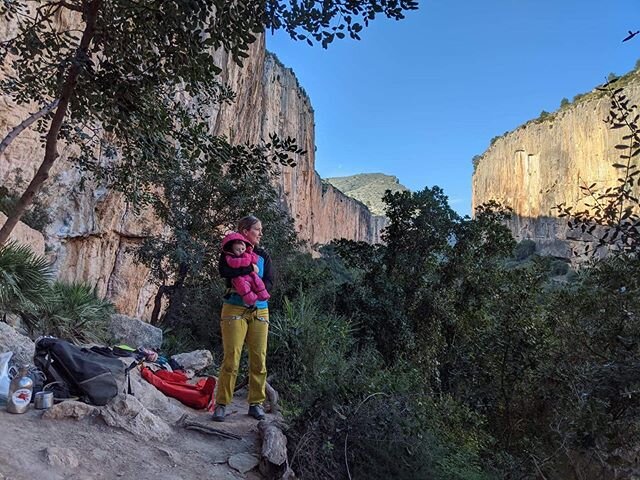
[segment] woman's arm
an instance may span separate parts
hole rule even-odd
[[[275,278],[275,272],[272,263],[271,258],[265,250],[261,249],[256,253],[264,258],[264,269],[263,273],[262,280],[265,285],[267,292],[271,293],[274,284]]]
[[[226,261],[226,255],[223,253],[220,254],[218,269],[221,277],[226,278],[233,278],[249,274],[254,271],[252,265],[244,267],[238,268],[233,268],[228,265]]]

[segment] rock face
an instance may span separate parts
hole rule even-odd
[[[547,119],[529,122],[495,141],[480,159],[472,180],[473,195],[472,199],[473,207],[493,199],[513,208],[515,214],[509,224],[516,240],[531,239],[535,241],[540,253],[568,258],[572,256],[572,249],[580,250],[587,238],[568,230],[566,219],[558,218],[554,207],[564,202],[568,205],[583,205],[580,186],[596,183],[601,188],[615,185],[620,173],[610,165],[620,161],[614,146],[622,142],[622,136],[629,133],[626,129],[611,130],[603,121],[609,114],[610,100],[602,93],[594,91],[571,104],[562,108]],[[625,90],[632,103],[640,101],[640,73],[633,72],[625,78]]]
[[[309,98],[300,86],[292,70],[286,67],[272,54],[267,54],[264,63],[263,92],[262,135],[266,139],[270,132],[277,132],[281,137],[292,136],[309,154],[300,158],[296,167],[292,169],[283,169],[279,182],[281,196],[291,215],[301,238],[313,244],[325,244],[336,238],[345,238],[370,242],[378,242],[380,238],[380,231],[386,225],[385,220],[376,217],[361,203],[347,196],[332,186],[324,184],[315,170],[315,126],[313,112]]]
[[[283,170],[281,175],[274,180],[280,191],[283,204],[295,220],[295,226],[301,238],[312,244],[324,244],[335,238],[345,238],[370,242],[378,242],[385,220],[372,216],[364,205],[346,196],[331,186],[324,186],[315,170],[315,147],[313,111],[308,98],[300,87],[292,71],[281,65],[275,57],[265,52],[264,39],[260,38],[252,47],[243,69],[236,66],[223,51],[215,53],[212,60],[223,69],[222,77],[238,95],[231,106],[215,107],[211,113],[211,134],[226,134],[234,142],[258,142],[272,132],[295,138],[310,153],[298,159],[298,167]],[[67,160],[75,147],[59,145],[60,158],[53,167],[46,189],[40,195],[43,204],[47,205],[52,222],[43,233],[48,253],[61,280],[86,282],[95,287],[98,295],[109,298],[121,314],[147,319],[152,309],[152,299],[157,289],[152,283],[147,268],[134,263],[131,251],[143,239],[146,231],[161,232],[163,228],[148,212],[137,215],[128,208],[121,195],[89,181],[80,189],[80,175]],[[27,130],[20,135],[0,157],[0,183],[21,192],[25,186],[18,178],[31,179],[39,165],[43,154],[38,132]],[[29,116],[35,109],[13,104],[8,98],[0,96],[0,136],[4,136],[11,128]],[[12,31],[12,25],[0,25],[0,31],[9,35]],[[68,25],[73,19],[57,18],[61,25]]]

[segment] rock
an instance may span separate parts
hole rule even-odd
[[[226,465],[214,465],[210,468],[207,468],[207,472],[208,478],[219,480],[244,480],[243,476],[238,475],[231,471],[229,469]]]
[[[142,378],[139,369],[137,368],[130,372],[131,385],[133,394],[144,407],[167,422],[172,423],[178,420],[189,409],[177,400],[165,395],[154,386]],[[130,359],[122,360],[130,363]]]
[[[190,352],[173,355],[171,358],[185,369],[188,370],[201,371],[213,364],[213,357],[210,351],[206,350],[197,350]]]
[[[79,463],[77,456],[70,448],[49,447],[44,450],[45,461],[51,466],[56,467],[67,467],[74,468],[78,467]]]
[[[56,420],[68,418],[72,418],[78,420],[90,416],[98,415],[101,412],[99,408],[82,402],[71,400],[67,400],[54,405],[45,411],[42,416],[43,419]]]
[[[158,349],[161,347],[163,339],[163,333],[161,329],[135,318],[124,315],[115,314],[111,316],[110,333],[117,343],[123,343],[134,348],[139,347]]]
[[[251,470],[257,466],[259,462],[258,458],[253,455],[246,453],[239,453],[229,457],[228,462],[229,466],[230,466],[239,472],[243,474]]]
[[[10,351],[14,354],[10,363],[19,364],[27,363],[29,364],[33,364],[33,357],[35,349],[35,344],[30,338],[20,333],[8,324],[0,321],[0,353]]]
[[[43,256],[45,252],[45,241],[42,233],[28,226],[22,222],[19,222],[9,236],[9,241],[14,241],[20,244],[25,244],[29,246],[36,255]],[[7,217],[4,213],[0,212],[0,225],[4,225]]]
[[[174,450],[170,449],[166,447],[158,447],[158,450],[162,452],[167,455],[173,466],[179,465],[182,464],[182,459],[179,453]]]
[[[171,434],[171,429],[167,423],[156,415],[147,410],[141,402],[134,396],[121,394],[117,397],[106,406],[101,409],[101,416],[107,425],[123,429],[139,437],[143,440],[166,440]]]

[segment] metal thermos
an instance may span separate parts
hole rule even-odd
[[[7,405],[7,411],[11,413],[24,413],[28,408],[33,392],[33,380],[28,375],[28,366],[22,366],[19,370],[18,375],[12,380],[10,384]]]

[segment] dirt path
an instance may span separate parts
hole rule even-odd
[[[227,408],[228,416],[224,423],[211,422],[212,426],[229,431],[241,436],[241,440],[229,440],[173,426],[171,435],[166,441],[146,440],[120,429],[109,427],[98,417],[88,417],[78,420],[71,419],[53,420],[42,418],[42,411],[31,409],[26,414],[18,415],[7,413],[4,407],[0,407],[0,480],[63,480],[134,479],[175,480],[240,479],[257,480],[262,478],[256,468],[244,474],[231,467],[228,462],[230,457],[239,454],[251,454],[257,458],[259,443],[256,420],[246,415],[248,407],[243,398],[246,393],[242,392],[235,397],[232,405]],[[204,421],[210,421],[210,414],[189,409],[184,406],[185,413]]]

